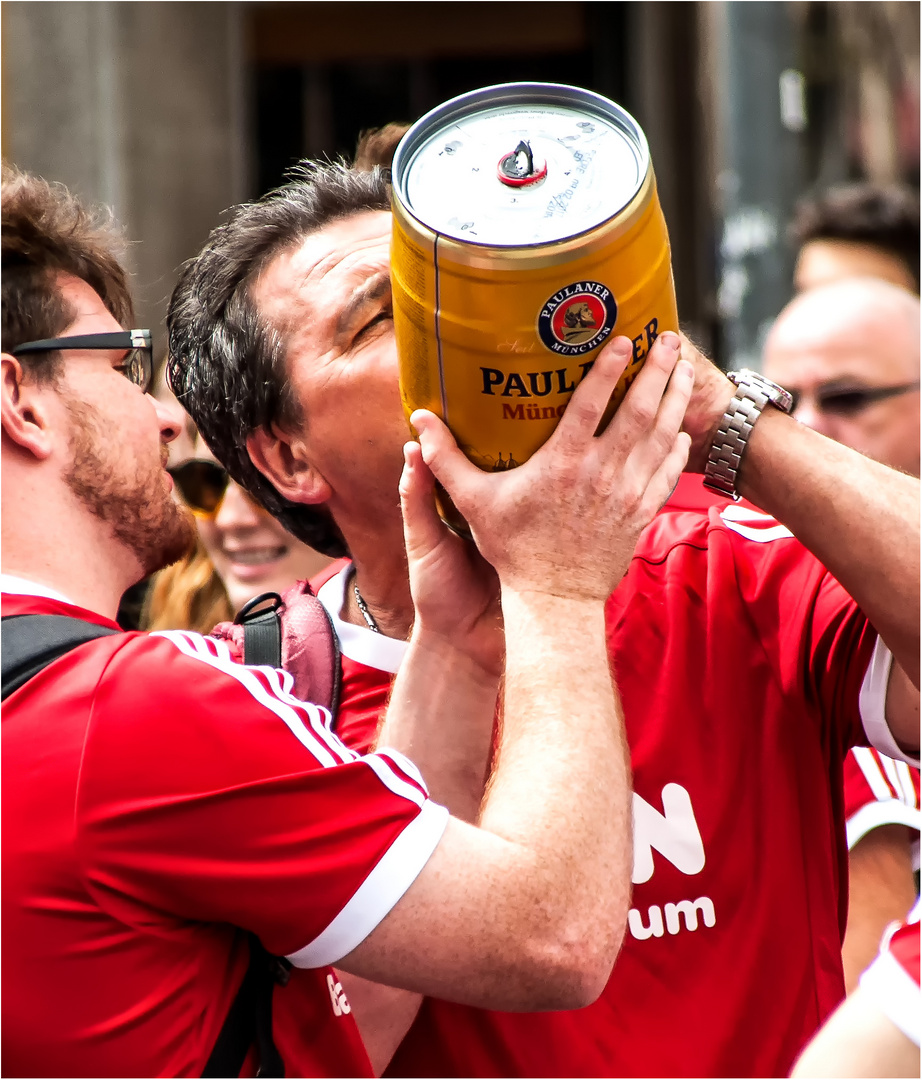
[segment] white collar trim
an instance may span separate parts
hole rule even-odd
[[[330,616],[344,656],[367,667],[395,674],[408,648],[408,643],[342,620],[341,614],[344,604],[346,587],[352,573],[351,563],[322,585],[316,594]]]
[[[0,574],[0,592],[13,595],[23,595],[41,597],[65,603],[74,606],[79,606],[73,600],[61,593],[48,587],[14,575]]]

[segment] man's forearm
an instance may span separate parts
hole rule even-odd
[[[466,623],[461,646],[488,670],[500,672],[492,636],[498,628],[492,594],[476,587],[435,518],[429,498],[433,476],[447,488],[499,580],[506,650],[503,722],[499,751],[477,827],[450,817],[435,851],[405,893],[366,938],[339,960],[342,968],[368,978],[489,1008],[546,1010],[583,1007],[602,992],[623,939],[629,905],[632,850],[630,771],[620,708],[608,663],[604,603],[627,569],[639,535],[668,496],[687,460],[691,437],[680,430],[692,385],[693,368],[679,358],[676,335],[662,334],[609,426],[596,436],[601,418],[630,357],[630,341],[620,337],[600,352],[549,441],[519,469],[485,474],[463,456],[443,423],[425,411],[412,415],[421,444],[407,444],[401,489],[411,581],[417,611],[439,623],[445,613],[433,567],[446,570],[457,613],[450,621]],[[389,722],[401,723],[394,711],[419,709],[419,697],[397,685]],[[459,603],[473,588],[474,603]]]
[[[816,433],[769,405],[755,423],[740,465],[737,481],[738,492],[784,524],[834,575],[859,604],[893,654],[901,671],[896,678],[900,717],[907,734],[912,728],[918,705],[920,553],[919,546],[919,481],[890,469]],[[726,407],[736,392],[732,383],[686,339],[682,350],[695,364],[695,390],[684,421],[692,440],[689,469],[702,472]],[[895,682],[892,677],[888,699],[888,720]],[[909,678],[916,689],[909,695]]]
[[[477,822],[486,778],[498,689],[498,679],[451,646],[445,639],[414,629],[409,649],[395,681],[386,718],[377,739],[377,746],[398,749],[418,766],[434,799],[447,807],[454,816],[470,822]]]
[[[620,706],[610,674],[602,603],[503,589],[503,613],[508,633],[502,731],[498,760],[480,815],[480,826],[529,852],[533,885],[540,890],[545,872],[567,882],[571,900],[558,895],[557,916],[572,927],[575,923],[596,924],[593,933],[621,933],[627,916],[632,853],[630,767]],[[454,815],[477,821],[491,738],[497,682],[441,640],[415,631],[411,646],[398,674],[378,743],[405,752],[420,768],[434,798],[448,805]],[[560,836],[561,823],[570,822],[567,845],[545,843],[545,835]],[[590,824],[606,820],[610,828],[598,832]]]
[[[756,424],[739,473],[739,493],[783,523],[830,571],[859,604],[916,687],[919,682],[919,597],[920,593],[919,482],[823,437],[769,406]]]
[[[620,942],[629,907],[632,851],[630,766],[619,699],[612,682],[605,640],[603,605],[538,594],[523,594],[503,589],[503,609],[507,630],[507,660],[503,706],[504,722],[498,757],[481,814],[481,827],[531,849],[539,869],[535,884],[547,873],[566,885],[555,898],[562,937],[572,940],[594,935]],[[535,908],[554,918],[554,907],[535,895]],[[566,844],[560,845],[560,822],[569,822]],[[595,829],[592,823],[606,822],[607,828]]]

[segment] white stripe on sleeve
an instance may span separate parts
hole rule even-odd
[[[295,966],[302,968],[315,968],[335,963],[354,949],[373,931],[401,898],[426,864],[440,841],[449,817],[447,809],[427,800],[417,816],[406,826],[356,892],[323,932],[301,949],[286,958]]]
[[[425,787],[423,783],[423,791],[398,775],[391,767],[389,762],[381,755],[374,753],[366,756],[363,760],[372,768],[383,784],[396,794],[400,795],[422,806],[426,800]],[[422,779],[420,775],[420,783]]]
[[[909,793],[909,802],[910,806],[919,807],[919,794],[916,790],[916,782],[912,777],[912,771],[905,761],[897,761],[896,765],[900,775],[903,779],[903,785]]]
[[[768,515],[733,504],[721,510],[720,516],[727,528],[747,539],[760,543],[766,543],[781,539],[792,538],[793,534],[784,526]]]
[[[887,800],[868,803],[855,812],[846,822],[847,847],[850,851],[865,836],[876,828],[891,824],[904,825],[918,833],[922,825],[922,811],[891,798]]]
[[[902,800],[908,805],[914,807],[918,807],[918,800],[910,769],[905,761],[894,761],[893,764],[898,782],[896,785],[897,790],[902,792]]]
[[[390,748],[380,747],[375,750],[376,756],[385,758],[391,761],[416,781],[424,790],[428,790],[424,779],[417,766],[400,752]]]
[[[866,747],[856,747],[850,750],[856,762],[859,766],[876,800],[890,800],[894,798],[893,792],[889,787],[880,765],[872,750]]]
[[[894,738],[887,723],[885,712],[887,689],[893,656],[882,640],[878,637],[862,684],[859,696],[859,709],[864,730],[870,743],[883,755],[918,766],[919,761],[901,750]]]
[[[186,655],[202,661],[235,679],[259,702],[281,719],[300,742],[322,766],[329,767],[345,763],[361,761],[372,769],[382,784],[394,793],[422,807],[428,799],[428,789],[417,767],[396,750],[383,755],[362,755],[347,747],[331,730],[332,717],[325,708],[292,696],[289,692],[293,685],[293,677],[286,671],[265,666],[249,667],[234,661],[225,642],[186,631],[163,631],[151,636],[165,637]]]
[[[187,656],[207,664],[234,679],[249,692],[251,696],[281,719],[295,736],[316,759],[319,763],[327,767],[343,762],[357,760],[360,755],[348,749],[328,728],[325,717],[327,711],[321,707],[293,697],[287,692],[293,681],[289,673],[279,672],[272,668],[250,668],[232,661],[225,643],[184,631],[161,631],[151,635],[166,638]],[[271,690],[260,681],[259,673],[269,682]],[[219,656],[213,650],[214,645],[218,646]],[[310,726],[305,726],[305,718]]]
[[[896,768],[896,762],[892,759],[882,755],[880,759],[882,769],[888,781],[892,786],[896,798],[905,801],[905,793],[902,791],[899,777]]]

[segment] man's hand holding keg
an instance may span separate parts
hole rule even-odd
[[[605,600],[623,576],[640,533],[668,497],[685,464],[691,439],[680,431],[695,377],[691,363],[679,359],[680,338],[665,331],[653,346],[645,364],[605,432],[595,433],[612,391],[632,355],[629,339],[617,338],[601,351],[591,371],[576,389],[558,426],[546,444],[521,466],[502,473],[486,473],[472,465],[456,447],[446,427],[432,414],[421,410],[413,415],[425,461],[469,523],[480,552],[497,570],[504,587],[575,599]]]

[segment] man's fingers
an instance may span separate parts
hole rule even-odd
[[[465,483],[484,474],[460,451],[449,429],[436,415],[426,410],[416,410],[411,417],[411,423],[418,433],[422,456],[428,468],[453,499],[463,488]]]
[[[629,475],[636,476],[639,482],[646,483],[649,496],[648,505],[655,505],[656,511],[668,496],[677,480],[676,463],[680,472],[687,460],[689,440],[684,434],[679,438],[686,410],[694,385],[694,367],[685,360],[679,360],[676,364],[657,413],[647,428],[636,432],[636,441],[628,448],[625,460]],[[610,445],[616,458],[623,456],[624,441],[632,437],[626,430],[619,434],[605,432],[601,439]]]
[[[595,434],[612,394],[632,355],[632,344],[629,338],[618,337],[604,347],[596,358],[592,368],[575,389],[559,423],[549,442],[563,447],[584,448]]]
[[[433,497],[434,483],[432,475],[423,459],[420,446],[413,441],[404,445],[404,468],[400,479],[399,490],[407,551],[412,556],[421,556],[435,548],[442,538],[444,527],[437,514]]]
[[[680,337],[671,331],[664,331],[656,340],[650,349],[643,367],[628,390],[607,430],[609,442],[633,444],[652,428],[659,413],[663,397],[680,355]]]
[[[665,503],[672,493],[686,465],[691,444],[691,438],[686,432],[680,432],[675,437],[670,450],[650,479],[645,496],[646,509],[651,518]]]
[[[656,478],[662,481],[663,485],[662,499],[663,503],[672,492],[686,466],[691,445],[691,436],[684,432],[679,432],[676,436],[672,447],[656,474]]]
[[[646,437],[641,433],[637,446],[642,447],[647,444],[657,453],[662,453],[672,446],[676,435],[681,429],[694,386],[695,375],[693,365],[681,358],[676,364],[659,406],[655,419]]]

